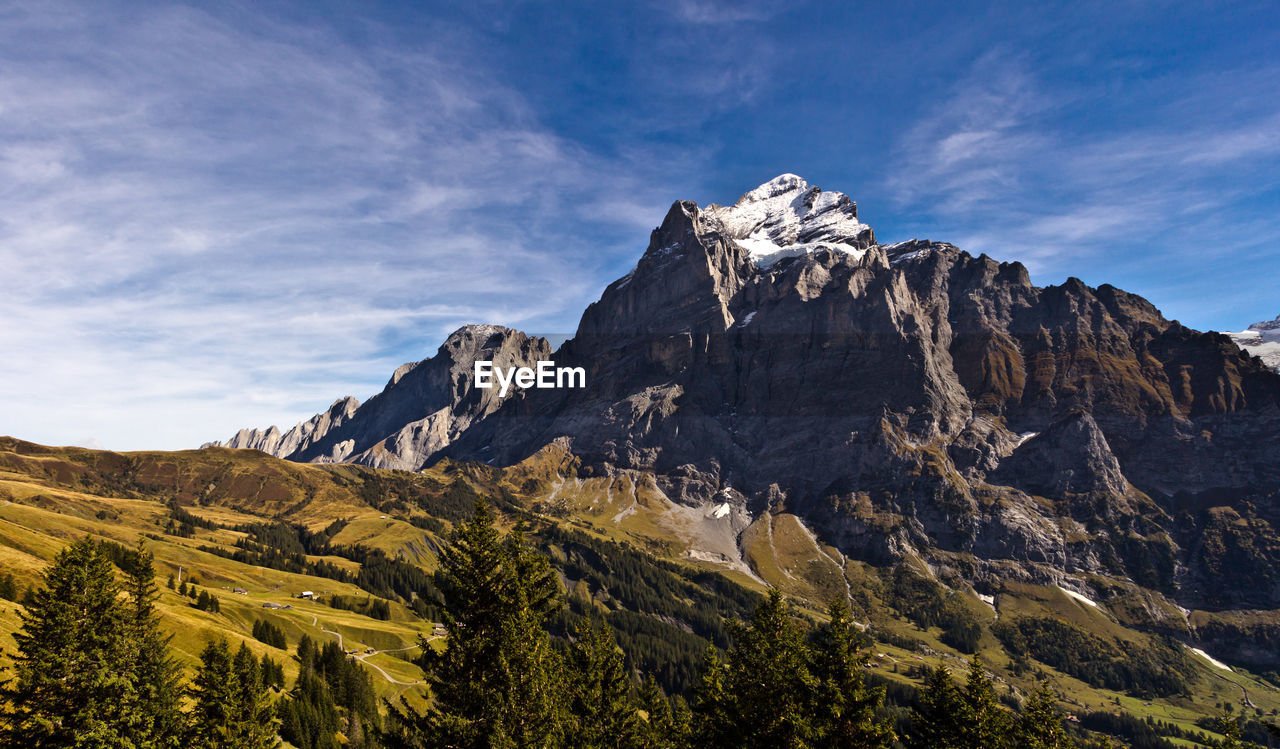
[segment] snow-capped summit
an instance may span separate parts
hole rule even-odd
[[[825,192],[796,175],[787,172],[746,193],[732,206],[708,205],[703,213],[721,224],[724,235],[746,249],[757,266],[765,269],[784,258],[798,256],[823,248],[860,256],[875,242],[872,229],[858,220],[856,203],[840,192]]]
[[[1251,354],[1260,357],[1265,364],[1280,373],[1280,315],[1274,320],[1255,323],[1251,325],[1244,331],[1227,334],[1237,345]]]

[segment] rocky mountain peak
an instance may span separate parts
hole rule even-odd
[[[1274,331],[1274,335],[1268,336],[1268,338],[1273,338],[1280,339],[1280,315],[1275,320],[1258,322],[1249,326],[1248,330],[1257,331],[1261,333],[1270,333]]]
[[[785,258],[808,254],[823,248],[859,256],[875,243],[873,230],[858,220],[856,203],[842,193],[825,191],[792,174],[783,174],[746,193],[732,206],[710,205],[703,209],[708,221],[717,225],[723,235],[745,249],[757,267],[766,268]]]

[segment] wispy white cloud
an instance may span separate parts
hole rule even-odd
[[[787,6],[779,2],[724,2],[720,0],[679,0],[661,8],[673,12],[678,20],[685,23],[719,25],[768,20],[782,11]]]
[[[603,281],[597,241],[582,230],[643,238],[639,207],[659,204],[642,179],[655,168],[646,161],[596,156],[539,124],[522,97],[451,48],[350,47],[329,29],[286,24],[235,8],[227,15],[179,6],[130,11],[117,6],[51,3],[6,9],[0,30],[0,272],[6,287],[0,301],[0,386],[17,400],[0,431],[45,442],[97,441],[115,449],[193,446],[248,424],[291,423],[346,393],[367,397],[403,359],[426,357],[450,330],[465,322],[494,322],[556,330],[573,325],[582,304]],[[581,216],[581,205],[634,206],[634,211]]]
[[[929,217],[925,230],[937,227],[967,249],[1026,263],[1035,275],[1052,283],[1068,275],[1089,276],[1103,259],[1111,277],[1093,280],[1127,282],[1135,291],[1151,294],[1175,314],[1220,321],[1223,305],[1214,306],[1194,281],[1233,271],[1213,261],[1217,257],[1239,260],[1258,239],[1275,235],[1274,223],[1250,221],[1250,202],[1277,188],[1276,165],[1280,163],[1280,99],[1246,108],[1237,103],[1256,98],[1243,95],[1274,80],[1278,71],[1262,68],[1239,71],[1233,76],[1179,81],[1180,96],[1156,96],[1143,117],[1116,122],[1097,89],[1055,83],[1026,58],[993,51],[979,58],[942,99],[897,139],[895,172],[886,182],[899,204]],[[1189,278],[1178,281],[1179,268],[1186,268]]]

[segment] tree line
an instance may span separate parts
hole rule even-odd
[[[867,678],[870,640],[854,623],[844,601],[832,602],[826,621],[815,624],[800,617],[778,591],[772,589],[745,619],[727,621],[727,648],[708,647],[699,677],[688,695],[667,693],[625,658],[612,628],[602,616],[582,616],[563,637],[553,636],[552,625],[565,603],[560,581],[547,555],[528,541],[521,527],[504,535],[490,506],[478,501],[469,520],[458,523],[441,552],[433,586],[441,597],[447,636],[443,650],[424,645],[419,659],[431,693],[423,708],[404,698],[378,706],[369,672],[331,641],[320,647],[305,636],[297,647],[298,677],[286,694],[281,664],[220,640],[208,644],[188,685],[159,626],[152,555],[140,546],[123,559],[124,583],[117,583],[112,551],[86,537],[60,552],[25,607],[12,678],[0,685],[0,744],[27,747],[181,747],[255,749],[278,746],[282,737],[301,749],[455,747],[473,749],[576,747],[667,749],[690,747],[780,748],[1037,749],[1096,746],[1068,733],[1053,694],[1044,686],[1012,710],[998,700],[993,680],[976,656],[960,682],[944,667],[929,669],[908,710],[887,705],[885,686]],[[283,632],[263,623],[253,635],[278,648]],[[1225,747],[1241,746],[1238,732],[1227,725]]]
[[[420,710],[404,699],[389,705],[382,743],[395,749],[534,747],[714,747],[799,749],[803,747],[889,748],[901,744],[914,749],[1055,749],[1075,746],[1050,691],[1041,688],[1016,714],[999,705],[992,680],[976,657],[963,684],[958,684],[943,666],[931,671],[901,734],[885,704],[885,688],[869,684],[864,674],[870,643],[855,625],[843,600],[831,603],[828,621],[812,627],[799,618],[776,589],[770,592],[745,622],[730,621],[728,650],[709,648],[691,700],[665,695],[654,682],[627,668],[610,627],[598,618],[578,627],[566,640],[552,638],[548,626],[562,604],[559,582],[547,558],[526,542],[521,529],[502,536],[492,510],[481,501],[469,521],[459,524],[442,553],[436,578],[449,634],[442,652],[425,648],[418,662],[427,674],[433,699]]]
[[[206,645],[191,683],[184,683],[182,668],[172,654],[171,637],[160,630],[153,556],[140,545],[123,556],[113,546],[86,537],[61,550],[44,576],[42,585],[25,595],[12,676],[0,677],[0,746],[33,749],[71,747],[133,749],[263,749],[279,746],[279,713],[286,713],[297,693],[275,698],[286,682],[282,664],[265,655],[260,660],[242,643],[235,651],[222,638]],[[371,682],[342,674],[368,706],[374,704]],[[116,564],[125,572],[123,585],[116,580]]]

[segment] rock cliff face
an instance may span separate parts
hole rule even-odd
[[[1165,318],[1146,300],[1108,285],[1092,288],[1073,278],[1059,286],[1035,287],[1025,268],[924,239],[881,246],[848,198],[786,174],[746,194],[732,207],[675,202],[632,272],[610,285],[584,313],[576,335],[555,353],[557,363],[587,369],[586,389],[525,391],[501,403],[468,389],[469,361],[491,356],[512,362],[551,357],[544,344],[508,330],[479,337],[471,333],[392,382],[380,396],[357,408],[344,402],[284,435],[251,433],[235,440],[275,447],[296,460],[353,460],[379,466],[415,468],[445,456],[510,466],[555,443],[573,452],[585,477],[642,471],[674,502],[697,506],[725,496],[747,517],[785,510],[806,519],[823,539],[851,557],[881,562],[912,553],[943,563],[962,553],[971,575],[1001,574],[1048,580],[1075,573],[1100,573],[1131,579],[1194,605],[1280,606],[1280,583],[1217,588],[1204,583],[1228,561],[1262,571],[1280,564],[1280,544],[1204,543],[1205,533],[1239,533],[1218,511],[1227,506],[1257,537],[1274,538],[1280,480],[1280,377],[1223,334],[1196,332]]]
[[[274,425],[266,430],[243,430],[226,442],[207,445],[257,449],[279,457],[306,462],[353,462],[379,468],[418,470],[475,422],[496,411],[504,401],[522,395],[513,388],[503,399],[498,388],[474,388],[474,364],[477,360],[490,361],[500,367],[535,366],[538,360],[551,360],[552,352],[547,341],[499,326],[475,325],[459,329],[446,340],[434,357],[399,367],[381,392],[362,405],[350,397],[337,401],[331,408],[282,434]]]

